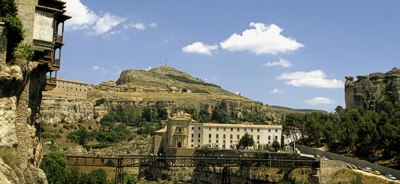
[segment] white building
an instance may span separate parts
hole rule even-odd
[[[206,123],[199,123],[191,119],[190,115],[180,113],[169,119],[165,127],[155,132],[155,135],[153,145],[153,150],[155,153],[160,152],[168,152],[173,149],[195,149],[207,145],[212,148],[223,149],[237,149],[240,139],[247,133],[254,139],[254,149],[264,149],[272,145],[275,139],[281,144],[282,130],[282,125],[263,125],[241,124],[228,124]]]
[[[213,148],[226,149],[237,149],[240,139],[247,133],[253,138],[255,147],[259,148],[263,146],[271,145],[275,139],[280,143],[281,141],[282,129],[282,125],[257,125],[235,124],[227,124],[205,123],[190,123],[189,127],[187,144],[189,148],[193,148],[200,147],[204,145],[207,145]]]

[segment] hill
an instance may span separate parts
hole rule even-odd
[[[178,70],[168,66],[160,66],[147,71],[143,70],[128,70],[122,71],[120,76],[116,83],[116,88],[133,88],[137,90],[133,92],[109,90],[90,90],[88,95],[92,100],[101,99],[108,101],[119,101],[120,103],[111,107],[114,109],[121,105],[127,107],[120,101],[135,101],[133,105],[142,109],[149,107],[165,108],[170,113],[174,113],[182,110],[192,114],[195,119],[201,116],[207,116],[209,121],[213,121],[213,114],[216,109],[223,111],[223,114],[227,114],[228,118],[230,122],[250,121],[280,121],[284,114],[313,112],[315,110],[301,110],[288,108],[284,107],[263,105],[263,103],[254,101],[242,96],[228,91],[215,84],[205,82],[184,72]]]

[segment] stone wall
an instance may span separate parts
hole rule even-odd
[[[400,69],[394,67],[392,70],[386,73],[374,73],[364,76],[357,76],[357,81],[352,77],[346,77],[345,90],[345,99],[347,108],[353,108],[360,107],[369,110],[376,110],[380,108],[379,105],[385,102],[388,102],[393,104],[400,101]]]

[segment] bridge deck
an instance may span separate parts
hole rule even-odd
[[[204,166],[227,167],[254,166],[262,166],[278,168],[308,167],[319,167],[319,160],[309,159],[271,159],[252,157],[226,157],[204,156],[154,156],[132,155],[127,155],[111,157],[101,156],[74,156],[68,155],[66,157],[70,166],[87,166],[110,167],[142,167],[149,166],[172,167],[191,167]]]

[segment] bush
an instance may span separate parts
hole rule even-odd
[[[84,129],[81,129],[70,133],[67,135],[67,139],[68,139],[81,145],[85,145],[86,143],[91,137],[90,133],[88,132]]]

